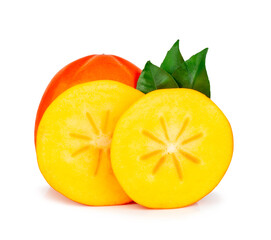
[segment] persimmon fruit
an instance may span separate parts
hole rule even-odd
[[[102,80],[77,85],[70,88],[58,96],[47,108],[40,122],[37,133],[36,146],[37,157],[40,170],[47,182],[57,191],[69,198],[77,202],[88,205],[95,205],[99,206],[123,204],[132,201],[123,190],[114,175],[111,167],[110,154],[111,139],[116,123],[123,112],[134,102],[145,94],[131,87],[119,82],[107,80]]]
[[[114,173],[127,195],[136,202],[149,208],[175,208],[187,206],[196,202],[212,191],[220,181],[225,173],[231,161],[233,150],[233,137],[231,127],[227,119],[220,109],[207,97],[201,93],[194,90],[181,88],[182,89],[165,89],[152,91],[141,98],[128,109],[120,118],[115,128],[111,148],[111,160]]]
[[[117,56],[111,55],[106,55],[91,55],[77,60],[69,64],[59,71],[53,78],[46,89],[42,98],[37,112],[35,126],[35,131],[34,135],[36,140],[37,129],[41,119],[44,113],[47,108],[52,102],[56,97],[69,88],[82,83],[99,80],[104,80],[104,79],[117,81],[125,84],[134,88],[136,87],[136,84],[141,71],[140,69],[130,62],[124,59]]]

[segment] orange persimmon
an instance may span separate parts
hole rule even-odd
[[[37,112],[35,126],[35,143],[36,141],[36,136],[38,127],[41,119],[44,113],[47,108],[56,98],[58,96],[66,90],[78,84],[98,80],[102,80],[106,79],[120,82],[135,88],[139,76],[141,72],[141,70],[133,64],[126,60],[117,56],[111,55],[106,55],[91,55],[77,60],[69,64],[59,71],[53,78],[46,89],[42,98]]]

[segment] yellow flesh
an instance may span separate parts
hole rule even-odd
[[[110,205],[127,203],[131,201],[122,189],[115,177],[112,171],[110,160],[110,152],[111,138],[117,121],[121,115],[129,106],[144,94],[124,84],[112,81],[106,80],[104,81],[96,81],[78,85],[69,89],[59,96],[48,108],[43,116],[38,129],[36,147],[38,161],[41,172],[47,181],[53,188],[69,198],[77,202],[89,205]]]
[[[194,203],[210,192],[220,182],[230,163],[233,150],[233,140],[232,131],[228,121],[219,108],[206,96],[196,91],[188,89],[166,89],[154,91],[146,95],[129,108],[122,116],[118,122],[113,137],[111,151],[111,160],[114,173],[125,191],[135,202],[150,208],[173,208],[186,206]]]

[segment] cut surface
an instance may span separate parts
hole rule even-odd
[[[53,188],[69,198],[77,202],[89,205],[110,205],[127,203],[131,200],[125,193],[117,181],[112,171],[110,160],[110,149],[112,136],[116,123],[120,116],[129,106],[143,95],[141,92],[123,84],[113,81],[105,80],[87,83],[78,85],[69,89],[60,95],[47,109],[43,116],[38,129],[36,147],[38,161],[41,172],[47,181]]]
[[[151,92],[144,96],[127,110],[118,121],[113,137],[111,149],[111,160],[114,173],[127,194],[137,203],[150,208],[174,208],[187,206],[196,202],[213,190],[223,177],[230,163],[233,150],[233,139],[232,132],[229,122],[219,108],[206,96],[196,91],[188,89],[165,89]]]

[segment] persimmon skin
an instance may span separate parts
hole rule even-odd
[[[50,104],[62,93],[68,89],[76,85],[83,83],[99,80],[108,79],[120,82],[135,88],[137,83],[138,78],[141,72],[139,68],[130,62],[120,57],[113,55],[107,55],[104,54],[100,55],[92,55],[81,58],[69,64],[60,70],[53,78],[47,87],[44,93],[39,106],[36,117],[35,128],[34,137],[35,135],[35,144],[36,140],[37,131],[40,121],[45,111]]]

